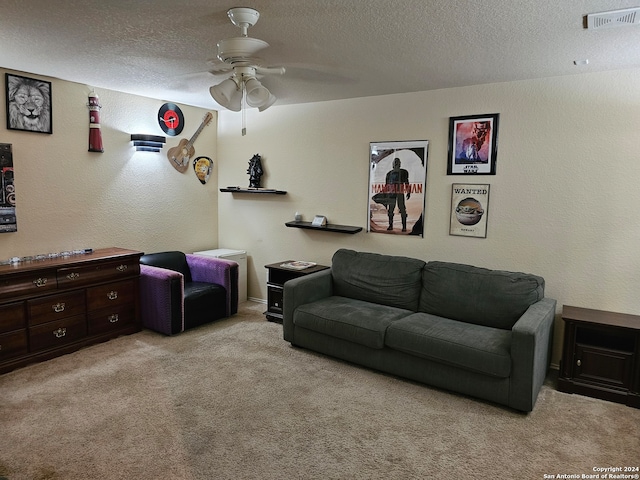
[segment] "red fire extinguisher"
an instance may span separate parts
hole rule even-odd
[[[101,132],[100,117],[100,109],[102,106],[100,105],[98,96],[93,90],[88,97],[89,101],[87,105],[89,109],[89,152],[104,152]]]

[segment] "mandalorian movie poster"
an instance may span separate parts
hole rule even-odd
[[[15,193],[14,176],[12,152],[12,145],[8,144],[0,143],[0,233],[11,232],[17,231],[16,215],[15,208]]]
[[[369,189],[369,217],[368,228],[369,232],[423,237],[428,146],[428,141],[370,142]]]

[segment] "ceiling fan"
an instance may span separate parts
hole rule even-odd
[[[232,73],[229,77],[217,85],[211,86],[209,90],[211,95],[218,104],[232,111],[241,111],[244,103],[252,107],[256,107],[262,112],[275,103],[277,99],[259,80],[257,76],[269,74],[285,74],[285,67],[264,67],[260,65],[260,59],[255,55],[270,45],[266,42],[256,38],[248,37],[248,29],[256,24],[260,15],[256,9],[241,7],[228,9],[227,14],[231,22],[240,28],[242,36],[225,39],[218,42],[217,47],[217,57],[222,63],[215,65],[210,72],[214,74]]]

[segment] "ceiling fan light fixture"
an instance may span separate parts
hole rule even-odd
[[[260,107],[266,104],[269,100],[271,94],[268,89],[261,84],[255,77],[249,77],[244,80],[246,88],[246,99],[249,106],[256,107]]]
[[[259,112],[261,112],[265,110],[271,106],[277,101],[277,97],[274,95],[270,93],[269,96],[268,101],[263,105],[259,107],[258,108]]]
[[[226,108],[230,108],[230,106],[240,90],[236,79],[232,76],[219,84],[212,86],[209,90],[212,97],[217,103]]]
[[[224,65],[211,71],[212,74],[233,70],[233,75],[228,79],[215,86],[210,87],[210,94],[219,105],[233,111],[243,111],[243,120],[247,106],[258,108],[260,112],[265,110],[275,103],[277,99],[255,76],[274,74],[281,75],[285,73],[285,67],[261,67],[261,60],[255,55],[260,51],[268,47],[268,43],[259,39],[248,37],[248,28],[254,26],[260,17],[258,11],[252,8],[239,7],[227,10],[227,14],[232,23],[240,28],[241,36],[220,40],[217,44],[217,57]]]
[[[237,89],[235,93],[232,96],[226,108],[232,111],[237,112],[241,112],[242,107],[243,94],[242,89]]]

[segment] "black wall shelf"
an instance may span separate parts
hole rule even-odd
[[[313,226],[311,222],[297,221],[292,221],[284,223],[288,227],[307,229],[314,230],[335,232],[339,233],[354,234],[360,232],[362,229],[362,227],[342,225],[332,224],[328,224],[325,226]]]
[[[251,188],[229,187],[224,188],[220,188],[220,192],[240,193],[257,194],[272,194],[283,195],[287,193],[286,191],[278,190],[274,189],[260,188]]]

